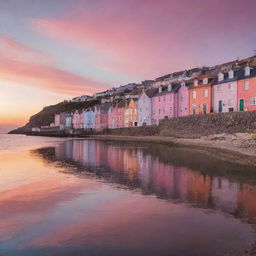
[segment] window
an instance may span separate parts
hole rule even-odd
[[[159,101],[160,103],[161,99],[159,96]]]
[[[250,81],[246,80],[244,82],[244,89],[247,90],[249,89],[249,82]]]
[[[161,109],[159,109],[159,116],[161,113]]]
[[[204,97],[208,97],[208,89],[205,89],[204,92]]]
[[[219,73],[218,76],[218,81],[222,81],[224,78],[224,77],[223,73]]]
[[[183,101],[184,100],[184,96],[182,95],[181,94],[180,100]]]
[[[228,84],[228,88],[231,92],[234,88],[233,84]]]
[[[221,85],[217,85],[217,92],[221,92],[222,90],[222,89]]]
[[[194,86],[198,86],[198,80],[195,80],[194,82]]]
[[[172,95],[170,95],[170,103],[172,100]]]
[[[229,79],[233,79],[234,77],[234,71],[232,70],[230,70],[228,74],[229,74]]]
[[[256,105],[256,97],[251,97],[250,100],[250,105]]]
[[[172,112],[172,107],[170,107],[170,115]]]
[[[165,107],[163,107],[163,113],[165,113]]]
[[[232,99],[228,99],[228,105],[229,107],[233,105],[233,103]]]
[[[203,84],[207,84],[208,82],[208,78],[204,78],[203,80]]]
[[[250,74],[250,68],[251,67],[247,66],[245,68],[245,76],[249,76]]]
[[[196,91],[192,91],[192,98],[195,99],[196,99]]]
[[[207,112],[207,103],[204,103],[203,106],[203,113],[206,114]]]

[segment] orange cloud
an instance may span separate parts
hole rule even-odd
[[[67,93],[75,95],[81,93],[92,93],[107,86],[102,84],[100,84],[90,79],[74,74],[70,72],[64,71],[45,65],[41,65],[33,63],[28,63],[20,61],[10,60],[4,59],[0,59],[0,72],[1,76],[0,80],[5,81],[12,82],[16,84],[20,84],[39,88],[55,92],[62,93]]]

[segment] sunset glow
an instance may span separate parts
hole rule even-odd
[[[255,30],[256,18],[255,14],[256,0],[157,0],[97,0],[83,0],[79,1],[69,0],[56,1],[48,0],[40,1],[18,0],[9,0],[0,2],[0,132],[26,123],[31,115],[39,111],[45,106],[80,95],[98,92],[130,82],[139,82],[146,79],[154,79],[159,76],[172,72],[205,65],[211,65],[249,56],[253,54],[255,50],[256,35]]]

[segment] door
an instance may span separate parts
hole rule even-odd
[[[207,112],[207,103],[204,103],[203,106],[203,113],[206,114]]]
[[[239,106],[239,111],[244,111],[244,99],[240,99]]]
[[[222,100],[220,100],[219,103],[218,111],[219,110],[218,112],[220,113],[224,110],[222,108],[223,104],[222,106]]]

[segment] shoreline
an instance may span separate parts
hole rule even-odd
[[[76,138],[94,139],[98,140],[109,141],[115,141],[138,142],[164,144],[175,147],[184,148],[190,148],[188,149],[204,152],[211,155],[211,156],[220,158],[235,162],[239,164],[256,166],[256,148],[245,148],[239,147],[234,144],[230,143],[226,143],[221,141],[208,141],[202,138],[197,139],[177,138],[158,136],[132,136],[110,135],[93,135],[86,137],[80,136]]]
[[[114,141],[137,142],[152,143],[170,145],[168,146],[190,149],[194,151],[199,151],[212,156],[213,157],[217,157],[226,160],[234,162],[238,164],[254,166],[256,167],[256,146],[250,147],[242,147],[241,145],[245,143],[244,137],[253,136],[245,133],[243,135],[241,132],[239,140],[240,145],[234,142],[235,140],[229,137],[236,137],[236,135],[227,134],[213,135],[203,137],[199,138],[181,138],[162,136],[141,136],[119,135],[107,135],[101,134],[95,135],[91,134],[83,135],[72,135],[52,133],[29,133],[23,135],[31,136],[54,137],[72,138],[83,139],[92,139],[106,141]]]

